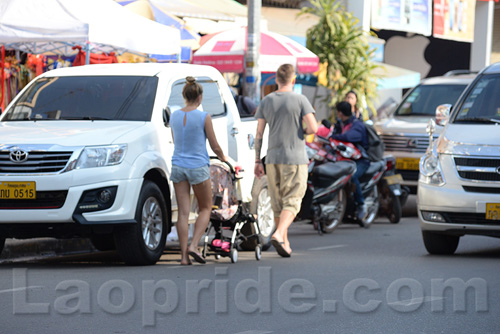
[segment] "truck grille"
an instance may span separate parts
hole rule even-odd
[[[454,159],[458,174],[461,178],[469,180],[486,181],[500,181],[500,159],[496,158],[478,158],[458,157],[454,157]]]
[[[429,144],[429,140],[428,136],[422,135],[402,135],[384,134],[379,135],[384,143],[386,151],[395,151],[411,153],[419,153],[424,154]]]
[[[55,173],[64,169],[70,158],[73,152],[35,151],[27,151],[27,159],[22,162],[15,162],[11,160],[11,152],[8,150],[0,150],[0,174],[32,174]]]

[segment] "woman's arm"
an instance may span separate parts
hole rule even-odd
[[[211,118],[209,114],[208,113],[205,119],[205,132],[210,146],[212,150],[217,156],[220,160],[224,162],[228,160],[228,159],[224,154],[216,138]]]

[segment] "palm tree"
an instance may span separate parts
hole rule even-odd
[[[354,90],[360,98],[365,97],[369,108],[374,109],[373,101],[378,97],[376,89],[377,85],[373,71],[377,66],[370,60],[374,50],[370,48],[367,38],[367,34],[357,24],[359,20],[353,16],[352,12],[347,12],[344,6],[337,0],[310,0],[311,7],[306,7],[302,9],[299,15],[307,13],[319,16],[319,23],[307,30],[307,47],[318,56],[323,70],[318,78],[318,83],[330,89],[331,93],[329,103],[330,107],[342,100],[348,91]],[[367,110],[363,110],[365,120],[368,116]]]

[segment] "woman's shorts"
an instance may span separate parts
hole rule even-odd
[[[210,178],[210,173],[208,165],[202,167],[196,168],[183,168],[172,164],[172,170],[171,174],[170,179],[173,183],[178,183],[184,181],[188,181],[189,184],[194,185],[202,183]]]

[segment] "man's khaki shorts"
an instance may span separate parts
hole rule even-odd
[[[266,171],[268,182],[268,186],[271,199],[271,204],[275,217],[279,217],[283,209],[291,212],[296,216],[300,210],[302,199],[304,196],[307,188],[308,166],[304,164],[305,165],[272,164],[266,164]]]

